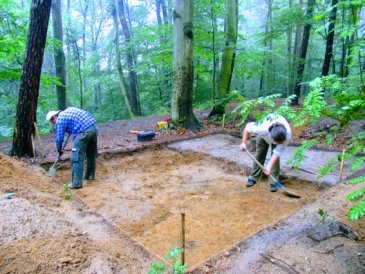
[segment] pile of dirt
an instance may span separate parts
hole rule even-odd
[[[41,167],[30,165],[0,154],[0,175],[1,179],[0,190],[1,195],[0,204],[0,247],[0,273],[78,273],[82,272],[87,273],[131,273],[146,272],[150,258],[139,254],[132,249],[133,245],[126,236],[120,235],[105,223],[101,217],[89,211],[75,196],[71,202],[64,200],[62,196],[63,187],[61,182],[49,176]],[[95,231],[101,227],[104,231]],[[125,245],[130,248],[120,248]]]

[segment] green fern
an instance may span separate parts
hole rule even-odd
[[[323,90],[318,88],[311,91],[305,99],[303,103],[304,110],[312,120],[316,120],[321,117],[322,111],[325,107],[326,103],[324,99],[324,95]]]
[[[352,178],[350,181],[349,179],[349,183],[355,185],[353,184],[357,184],[360,183],[365,182],[365,176],[359,176],[361,177]]]
[[[365,188],[363,188],[358,190],[357,190],[347,195],[347,200],[351,201],[355,201],[361,198],[365,195]]]
[[[364,163],[365,157],[359,157],[355,159],[351,165],[350,170],[351,168],[351,172],[352,171],[359,169],[362,165]]]
[[[361,218],[365,215],[365,198],[362,198],[361,200],[357,202],[354,206],[351,207],[349,211],[348,216],[350,220],[357,220]]]
[[[301,142],[303,143],[299,147],[295,149],[293,157],[290,160],[289,158],[288,164],[292,164],[295,168],[299,168],[301,163],[304,159],[305,158],[304,153],[309,149],[317,144],[317,140],[313,139],[311,140]]]
[[[332,172],[336,169],[336,165],[338,162],[338,157],[333,157],[328,161],[326,165],[321,168],[320,169],[319,173],[318,178],[320,178],[326,175],[331,172]]]

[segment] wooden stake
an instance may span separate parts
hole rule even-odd
[[[347,149],[343,149],[342,154],[340,168],[339,182],[341,183],[342,181],[343,170],[344,164],[344,157],[346,150]]]
[[[181,244],[182,249],[181,258],[181,264],[184,265],[185,263],[185,212],[181,212]]]
[[[34,139],[33,135],[31,135],[31,139],[33,152],[34,159],[36,159],[35,147],[34,143]]]
[[[223,114],[222,128],[226,127],[225,126],[225,120],[226,114]]]
[[[35,133],[37,137],[38,143],[40,154],[40,155],[43,159],[44,153],[43,153],[44,151],[43,146],[39,133],[36,122],[34,122],[35,132]]]

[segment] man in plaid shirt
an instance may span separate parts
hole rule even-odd
[[[89,180],[93,180],[95,176],[95,171],[97,151],[97,130],[95,125],[96,119],[91,114],[84,110],[73,107],[70,107],[62,111],[50,111],[47,113],[46,120],[55,125],[55,137],[57,150],[60,156],[63,154],[63,144],[64,136],[66,132],[70,135],[72,135],[73,143],[71,156],[72,166],[72,180],[68,187],[74,189],[82,188],[83,171],[85,158],[86,154],[87,162],[87,166],[84,179]]]

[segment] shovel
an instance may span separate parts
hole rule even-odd
[[[300,198],[302,197],[296,194],[286,190],[286,189],[279,181],[275,179],[275,177],[270,174],[269,173],[269,177],[274,181],[277,188],[281,190],[284,194],[290,197],[296,198]],[[262,164],[248,151],[246,149],[245,151],[256,164],[263,170],[264,168]]]
[[[49,170],[49,175],[53,177],[54,177],[56,172],[56,168],[55,168],[61,157],[59,154],[57,158]],[[62,149],[63,151],[69,139],[70,135],[70,133],[67,137]]]

